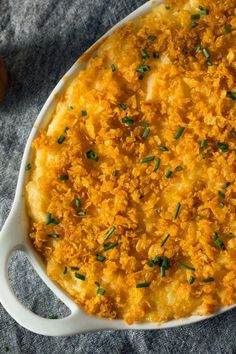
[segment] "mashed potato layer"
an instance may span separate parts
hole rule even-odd
[[[193,2],[174,1],[154,7],[151,12],[117,30],[102,42],[95,55],[85,56],[87,65],[73,80],[59,98],[56,109],[47,128],[41,131],[33,144],[34,151],[26,194],[32,224],[30,236],[34,246],[44,259],[49,276],[71,295],[88,313],[111,319],[122,318],[128,323],[149,321],[160,322],[196,314],[201,315],[209,314],[236,302],[236,99],[236,0],[206,0]]]

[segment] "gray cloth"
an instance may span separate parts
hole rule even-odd
[[[18,172],[25,143],[34,122],[43,104],[56,83],[82,53],[104,33],[121,19],[146,1],[144,0],[0,0],[0,55],[5,57],[11,78],[11,86],[5,102],[0,105],[0,226],[1,228],[9,212],[14,195]],[[45,337],[31,333],[18,325],[6,312],[0,304],[0,352],[36,354],[69,353],[202,353],[236,353],[236,309],[216,318],[193,325],[168,330],[146,331],[111,331],[85,334],[59,338]],[[68,311],[63,305],[42,282],[32,269],[24,255],[19,252],[12,257],[10,265],[10,275],[13,287],[18,297],[26,306],[42,316],[57,315],[62,318]]]

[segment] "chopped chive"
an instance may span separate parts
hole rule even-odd
[[[161,277],[165,277],[165,273],[166,269],[165,268],[161,266],[160,271],[161,269]]]
[[[139,162],[143,163],[148,163],[154,160],[155,158],[155,156],[151,155],[149,156],[147,156]]]
[[[53,233],[52,234],[48,234],[46,235],[50,238],[55,238],[53,239],[59,238],[59,234]]]
[[[172,176],[173,172],[174,171],[168,170],[166,171],[165,172],[165,176],[166,178],[170,178]]]
[[[64,130],[64,131],[66,134],[69,129],[69,127],[65,127]]]
[[[162,258],[159,256],[155,256],[153,259],[149,260],[148,265],[151,267],[158,266],[156,265],[161,266],[162,262]]]
[[[225,194],[221,191],[218,191],[218,196],[221,198],[225,198]]]
[[[143,60],[147,60],[149,57],[149,55],[146,50],[142,49],[141,50],[141,55]]]
[[[98,161],[99,159],[99,158],[97,154],[97,153],[92,150],[88,150],[90,151],[87,151],[86,155],[88,159],[93,159],[91,160]]]
[[[77,216],[82,217],[86,216],[86,211],[78,211],[74,214]]]
[[[154,35],[149,35],[148,38],[149,41],[155,41],[157,37]]]
[[[145,74],[143,73],[150,71],[151,69],[152,68],[148,65],[141,65],[135,70],[138,72],[143,75]]]
[[[209,283],[214,281],[216,280],[212,277],[209,277],[202,280],[204,283]]]
[[[119,171],[118,170],[114,170],[113,175],[115,177],[117,177],[119,175]]]
[[[213,62],[212,64],[211,60],[207,60],[206,62],[207,66],[213,66]]]
[[[76,272],[75,275],[75,277],[83,281],[86,279],[85,275],[79,274],[81,273]]]
[[[236,91],[228,91],[226,95],[226,97],[233,99],[231,100],[236,100]]]
[[[199,6],[199,8],[200,14],[204,15],[208,15],[209,14],[209,10],[205,8],[204,8],[201,6]]]
[[[52,319],[58,319],[58,316],[56,315],[51,315],[47,318]]]
[[[226,24],[224,27],[224,33],[226,34],[231,32],[232,30],[232,28],[230,24]]]
[[[208,49],[204,47],[203,49],[202,47],[202,51],[205,57],[208,58],[211,56],[211,55]]]
[[[145,288],[150,286],[151,282],[145,282],[143,283],[138,283],[136,284],[136,288]]]
[[[63,274],[67,274],[67,270],[68,270],[67,266],[65,266],[63,272]]]
[[[214,242],[216,246],[222,250],[225,250],[225,246],[223,242],[219,237],[219,235],[216,231],[214,234]]]
[[[195,47],[195,53],[198,53],[201,49],[201,44],[197,44]]]
[[[200,14],[192,14],[191,16],[191,20],[196,20],[200,19]]]
[[[178,202],[174,213],[174,220],[176,220],[178,216],[181,206],[181,204],[182,203]]]
[[[106,251],[107,251],[114,248],[114,247],[118,246],[118,242],[111,242],[113,243],[104,244],[103,248],[105,252]]]
[[[170,150],[165,146],[159,146],[159,150],[163,152],[168,151]]]
[[[221,201],[220,204],[223,208],[225,206],[225,202]]]
[[[161,208],[159,206],[157,209],[156,207],[156,211],[159,215],[161,212]]]
[[[188,283],[191,285],[194,283],[195,279],[196,278],[192,276],[188,279]]]
[[[81,201],[78,197],[76,200],[75,198],[74,204],[75,202],[75,206],[78,208],[81,207]]]
[[[111,235],[116,231],[116,227],[114,226],[112,226],[109,231],[105,234],[103,239],[104,241],[110,238]]]
[[[69,268],[73,271],[77,271],[81,268],[77,267],[72,266],[72,267]]]
[[[47,213],[46,216],[45,221],[46,225],[53,223],[52,222],[52,217],[51,213]]]
[[[161,267],[162,267],[167,270],[169,269],[169,258],[165,256],[164,256],[162,260],[162,262]]]
[[[60,180],[64,181],[69,179],[69,176],[67,175],[60,175],[59,178]]]
[[[103,289],[102,288],[98,288],[97,290],[97,294],[101,295],[105,295],[106,291]]]
[[[228,144],[227,143],[217,142],[217,148],[223,152],[227,152],[228,150]]]
[[[106,257],[102,255],[98,254],[96,256],[96,260],[100,262],[104,262],[106,259]]]
[[[156,158],[155,164],[154,165],[153,172],[157,171],[159,169],[161,160],[159,159],[161,158]]]
[[[205,140],[201,140],[200,143],[200,148],[205,149],[207,146],[207,141]]]
[[[183,167],[179,165],[179,167],[178,165],[175,169],[176,171],[180,171],[183,170]]]
[[[120,109],[124,111],[124,110],[128,109],[127,108],[126,104],[122,103],[120,103],[119,106]]]
[[[26,171],[29,171],[31,169],[31,165],[32,164],[28,163],[25,168]]]
[[[147,128],[149,125],[150,124],[144,121],[141,121],[139,125],[145,128]]]
[[[174,136],[174,137],[176,140],[180,138],[183,133],[185,129],[184,127],[180,127],[180,129],[179,127]]]
[[[153,57],[154,59],[158,59],[159,57],[160,56],[158,51],[154,51],[153,53]]]
[[[98,287],[100,287],[100,283],[96,281],[95,280],[95,285]]]
[[[178,262],[177,264],[182,268],[185,268],[189,270],[195,271],[195,268],[191,266],[187,265],[183,263]]]
[[[112,72],[115,72],[117,69],[115,64],[112,64],[111,67]]]
[[[231,182],[226,182],[222,185],[222,189],[226,189],[230,186]]]
[[[62,134],[60,137],[59,135],[58,141],[57,139],[58,144],[62,144],[64,142],[65,138],[64,134],[63,136]]]
[[[191,24],[191,28],[196,28],[199,24],[195,22],[192,22]]]
[[[122,117],[122,122],[125,124],[130,125],[134,123],[134,119],[133,119],[129,117],[124,117],[123,119]]]
[[[87,116],[87,111],[86,110],[82,110],[81,112],[81,116]]]
[[[163,247],[166,243],[168,240],[170,236],[170,234],[168,234],[162,242],[160,246],[161,247]]]
[[[145,139],[147,138],[150,132],[150,128],[145,128],[145,129],[142,135],[142,138]]]

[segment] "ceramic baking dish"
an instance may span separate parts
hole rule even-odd
[[[69,335],[89,331],[112,329],[122,330],[127,329],[154,329],[167,328],[179,326],[197,322],[213,316],[193,316],[186,318],[167,322],[158,326],[156,323],[137,323],[131,326],[127,325],[121,320],[110,320],[88,315],[77,305],[73,301],[63,290],[47,277],[45,266],[42,260],[35,251],[28,236],[29,222],[25,206],[24,191],[27,175],[24,168],[30,159],[31,147],[31,143],[37,135],[39,130],[48,123],[57,102],[57,96],[80,70],[86,65],[78,60],[60,81],[50,95],[42,109],[33,127],[26,145],[20,169],[16,192],[11,211],[0,234],[0,282],[1,286],[0,295],[0,301],[9,314],[22,326],[36,333],[51,336],[56,336]],[[70,309],[71,313],[68,317],[54,320],[43,318],[33,313],[22,305],[14,294],[11,288],[8,275],[9,256],[16,250],[21,250],[25,253],[35,270],[46,284],[65,304]],[[148,11],[154,6],[163,1],[155,0],[146,3],[120,22],[89,49],[89,53],[96,51],[96,47],[102,39],[109,35],[116,28]],[[236,306],[236,305],[221,309],[217,314],[225,312]]]

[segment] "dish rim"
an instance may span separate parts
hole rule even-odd
[[[70,296],[58,285],[51,280],[46,273],[45,265],[40,257],[33,247],[29,239],[28,232],[28,225],[29,217],[26,212],[26,208],[24,194],[24,190],[27,178],[27,173],[24,168],[28,162],[32,152],[31,145],[41,128],[47,124],[51,118],[57,103],[57,98],[65,89],[73,79],[87,64],[79,59],[85,55],[91,55],[96,49],[99,44],[115,30],[131,20],[143,15],[153,7],[164,2],[163,0],[150,0],[115,25],[99,39],[79,58],[59,81],[47,99],[36,119],[31,131],[24,150],[14,200],[9,215],[0,233],[0,283],[3,282],[4,293],[0,293],[0,301],[4,307],[16,321],[24,327],[36,333],[45,335],[58,336],[69,335],[91,331],[110,329],[122,330],[133,329],[143,330],[172,328],[195,323],[211,318],[228,311],[236,306],[236,304],[227,307],[223,307],[216,313],[205,316],[191,316],[181,319],[169,321],[159,324],[151,322],[139,323],[128,325],[122,320],[117,319],[109,320],[86,314],[84,310],[72,300]],[[20,250],[24,251],[34,269],[38,274],[46,285],[50,288],[57,297],[62,300],[71,311],[71,315],[62,319],[54,320],[55,326],[51,326],[52,320],[46,319],[34,314],[19,303],[11,289],[8,277],[8,269],[9,257],[14,250]],[[7,236],[10,232],[14,234],[18,232],[17,237],[12,240]],[[10,300],[15,303],[11,308]]]

